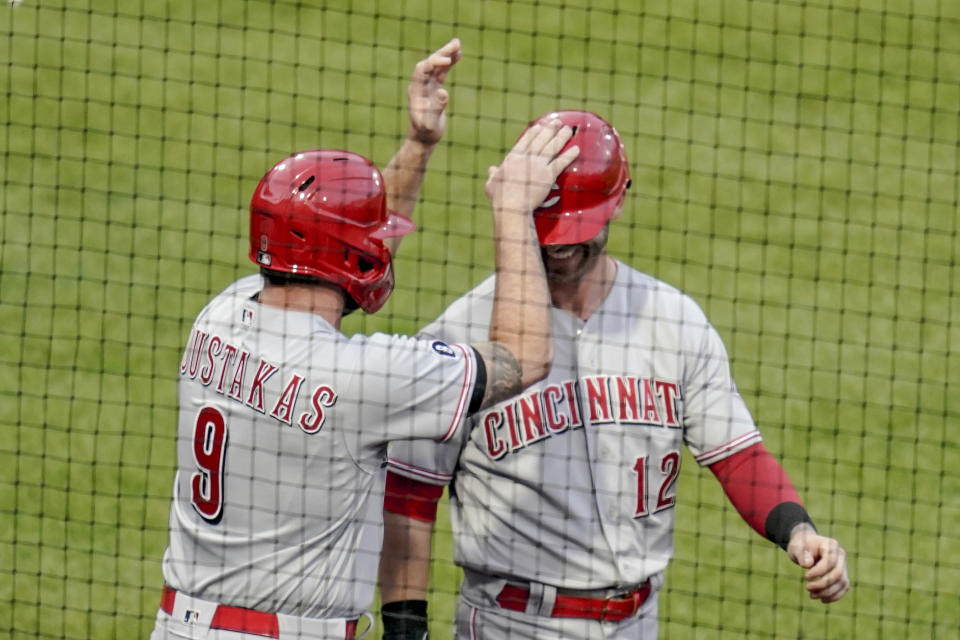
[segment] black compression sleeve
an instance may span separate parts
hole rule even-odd
[[[381,614],[384,630],[383,640],[423,640],[426,636],[428,630],[427,621],[427,602],[423,600],[406,600],[392,602],[382,605]]]
[[[487,378],[485,362],[480,354],[475,348],[471,347],[474,352],[477,365],[477,372],[474,390],[471,399],[468,411],[471,414],[476,412],[480,409],[485,392],[486,382]]]
[[[785,550],[789,542],[791,533],[796,524],[807,523],[817,530],[803,506],[794,502],[782,502],[772,509],[768,515],[765,522],[766,537]]]

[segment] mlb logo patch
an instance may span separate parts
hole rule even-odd
[[[456,353],[450,346],[443,342],[439,341],[434,341],[432,345],[433,350],[440,355],[448,357],[456,357]]]
[[[241,320],[242,324],[249,325],[253,322],[254,316],[254,310],[248,307],[244,307],[241,312]]]
[[[188,624],[194,624],[198,622],[199,618],[199,612],[194,610],[189,610],[188,608],[185,612],[183,623]]]

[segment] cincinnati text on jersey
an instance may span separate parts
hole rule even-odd
[[[295,406],[306,377],[294,370],[289,373],[276,399],[268,401],[265,395],[264,384],[279,371],[279,367],[261,357],[254,358],[251,353],[228,342],[220,336],[193,329],[180,369],[180,375],[196,380],[224,396],[288,425],[296,424],[307,434],[317,433],[322,427],[326,416],[325,411],[336,403],[338,393],[327,384],[318,384],[312,391],[309,410],[302,412],[295,418]],[[248,370],[254,373],[247,375]]]
[[[496,407],[482,414],[477,421],[486,445],[486,453],[493,459],[499,459],[510,453],[569,429],[583,427],[585,418],[592,425],[614,423],[666,428],[680,428],[683,409],[683,394],[679,383],[660,379],[602,375],[582,378],[579,382],[572,380],[551,384],[541,389],[524,394],[508,404]]]

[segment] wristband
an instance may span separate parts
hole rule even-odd
[[[426,640],[428,631],[427,620],[427,600],[405,600],[387,603],[381,606],[381,616],[384,629],[383,640]]]
[[[767,516],[765,523],[765,536],[786,551],[792,531],[797,524],[808,523],[816,532],[816,528],[803,506],[794,502],[783,502],[774,507]]]

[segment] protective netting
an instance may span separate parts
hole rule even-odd
[[[13,638],[147,638],[159,605],[176,450],[177,369],[194,317],[213,295],[255,267],[246,259],[247,207],[253,187],[272,163],[299,149],[345,148],[385,165],[407,130],[406,87],[414,63],[455,35],[463,42],[463,58],[449,75],[449,129],[431,161],[415,216],[420,226],[396,259],[397,288],[379,314],[346,318],[344,332],[414,333],[492,270],[492,241],[484,179],[527,124],[541,114],[560,107],[595,111],[616,126],[627,148],[632,180],[623,214],[610,230],[609,251],[625,263],[682,289],[700,304],[726,344],[736,382],[771,451],[791,476],[817,526],[846,546],[854,589],[828,608],[806,598],[797,566],[743,523],[713,478],[686,454],[677,492],[675,552],[660,599],[661,638],[948,638],[960,629],[960,470],[958,378],[958,167],[960,131],[960,4],[949,0],[683,0],[232,2],[222,0],[153,2],[21,0],[0,10],[3,147],[0,261],[0,510],[0,632]],[[447,509],[440,506],[429,600],[432,637],[449,638],[459,582]]]

